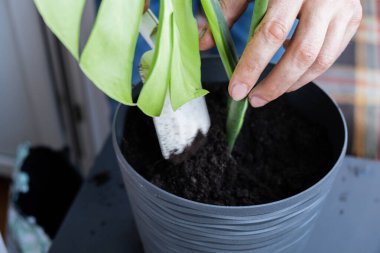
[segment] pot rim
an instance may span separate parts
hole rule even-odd
[[[328,173],[322,177],[319,181],[310,187],[296,194],[289,197],[272,202],[261,204],[254,205],[234,206],[228,206],[209,204],[195,201],[184,198],[164,190],[157,186],[152,183],[139,174],[134,168],[127,160],[120,148],[116,135],[116,128],[118,116],[120,113],[121,108],[127,105],[119,104],[113,118],[112,129],[112,140],[116,155],[117,159],[127,167],[132,168],[131,172],[140,180],[141,180],[151,187],[160,194],[165,195],[170,198],[177,202],[180,201],[186,204],[199,206],[200,208],[224,210],[228,211],[231,210],[238,210],[242,211],[246,210],[250,210],[253,208],[262,209],[271,208],[274,206],[287,206],[287,203],[294,201],[317,188],[325,182],[340,166],[346,154],[347,149],[348,135],[347,127],[345,119],[343,114],[341,110],[335,101],[321,88],[313,82],[311,82],[307,85],[314,85],[332,102],[340,117],[340,119],[343,125],[344,135],[344,139],[340,154],[338,158]]]

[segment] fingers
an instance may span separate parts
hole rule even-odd
[[[352,17],[343,16],[339,16],[334,19],[331,23],[328,30],[326,38],[324,42],[321,50],[316,60],[313,64],[300,79],[287,90],[287,92],[291,92],[296,90],[315,79],[327,70],[336,60],[341,54],[347,46],[350,40],[351,40],[360,24],[362,16],[361,5]]]
[[[326,0],[306,0],[294,1],[289,5],[290,1],[272,0],[263,21],[246,48],[240,61],[230,81],[229,90],[230,95],[236,100],[243,99],[249,92],[249,101],[253,107],[260,107],[275,99],[287,91],[295,90],[314,79],[331,66],[347,45],[355,33],[360,23],[362,15],[362,8],[359,0],[334,0],[334,2]],[[287,48],[286,53],[265,80],[253,88],[263,70],[282,43]],[[291,41],[285,41],[286,36],[294,20],[298,13],[300,21],[296,33]]]
[[[225,17],[227,23],[230,28],[232,27],[232,26],[236,21],[244,12],[247,7],[249,1],[245,0],[220,0],[220,4]],[[200,49],[203,50],[207,50],[213,47],[214,46],[214,42],[211,31],[208,27],[206,23],[205,25],[201,26],[199,34],[200,34]]]
[[[311,8],[307,8],[303,5],[304,12],[302,9],[301,12],[300,21],[293,39],[287,50],[282,58],[269,75],[259,84],[253,89],[249,95],[250,104],[254,107],[260,107],[277,98],[285,92],[304,74],[315,61],[322,47],[329,25],[332,15],[321,1],[320,0],[318,5]]]
[[[145,0],[144,9],[144,14],[149,8],[150,4],[150,0]]]
[[[247,45],[230,81],[229,88],[229,92],[234,100],[240,100],[246,97],[248,93],[253,87],[262,72],[276,52],[285,41],[288,34],[298,14],[302,4],[301,0],[291,1],[274,0],[269,3],[267,12],[260,25]]]
[[[355,12],[354,13],[350,21],[349,22],[346,33],[343,39],[343,42],[341,46],[340,53],[342,53],[345,49],[351,40],[354,36],[358,29],[361,23],[363,13],[362,12],[362,7],[360,3],[361,2],[359,2]]]
[[[335,61],[341,52],[341,47],[346,30],[346,26],[340,24],[340,22],[333,21],[330,25],[324,42],[320,52],[314,63],[312,65],[295,83],[288,88],[287,93],[298,89],[313,80],[328,69]]]

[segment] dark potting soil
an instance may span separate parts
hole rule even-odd
[[[159,187],[174,194],[194,201],[212,204],[234,206],[260,204],[276,201],[296,194],[310,187],[322,178],[328,172],[332,165],[331,150],[325,129],[318,125],[307,120],[295,111],[284,98],[280,98],[264,107],[255,109],[249,107],[242,130],[232,155],[228,153],[225,131],[225,127],[227,104],[227,96],[226,85],[221,85],[214,90],[210,88],[211,93],[206,98],[211,120],[211,126],[206,141],[197,152],[184,162],[176,164],[162,158],[152,119],[144,115],[137,108],[131,108],[126,126],[123,152],[130,164],[144,177]]]
[[[30,149],[28,155],[22,164],[21,171],[29,176],[28,185],[28,191],[19,193],[15,203],[20,213],[26,217],[32,216],[36,218],[36,223],[41,226],[50,238],[54,239],[64,219],[82,184],[82,178],[77,169],[70,162],[67,148],[60,150],[53,150],[47,147],[38,146]]]

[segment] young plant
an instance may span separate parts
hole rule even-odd
[[[234,44],[220,5],[219,0],[201,0],[201,2],[217,47],[223,64],[228,77],[231,78],[233,72],[238,62],[238,58]],[[228,112],[226,125],[227,139],[229,149],[231,153],[237,138],[241,130],[248,105],[247,98],[240,101],[235,101],[229,97],[228,106]],[[256,0],[248,40],[250,39],[265,14],[269,0]]]
[[[96,86],[109,96],[123,104],[130,105],[136,105],[146,114],[150,116],[160,116],[167,92],[169,92],[173,109],[177,109],[192,99],[203,96],[209,92],[201,88],[200,71],[200,60],[197,24],[192,12],[192,0],[160,0],[160,13],[156,47],[148,59],[152,61],[148,76],[136,104],[133,100],[131,88],[132,72],[132,66],[143,8],[145,0],[135,0],[131,1],[119,0],[103,0],[97,15],[95,23],[89,38],[81,54],[79,50],[80,26],[85,0],[35,0],[36,5],[46,24],[67,48],[78,62],[82,70]]]
[[[109,96],[123,104],[130,105],[136,105],[146,114],[153,117],[160,115],[165,101],[165,97],[169,92],[171,105],[175,110],[191,100],[206,95],[207,91],[201,88],[200,73],[200,57],[197,25],[192,12],[192,0],[161,0],[159,22],[155,49],[145,54],[142,60],[148,68],[143,88],[138,98],[137,103],[133,101],[131,88],[132,72],[132,64],[145,0],[103,0],[100,7],[93,29],[82,53],[79,53],[80,25],[86,0],[34,0],[37,7],[46,24],[67,48],[78,62],[82,70],[96,86]],[[238,61],[235,48],[218,0],[201,0],[204,9],[220,55],[228,76],[231,77]],[[232,150],[243,123],[248,104],[246,99],[237,102],[230,99],[226,126],[229,150]],[[262,18],[266,10],[268,0],[256,0],[251,26],[250,37]]]

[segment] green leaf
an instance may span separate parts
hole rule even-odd
[[[236,49],[222,11],[220,4],[218,0],[201,0],[202,5],[205,13],[216,45],[223,64],[228,77],[231,78],[233,72],[239,60],[237,54]]]
[[[146,114],[153,117],[155,116],[159,116],[162,110],[166,95],[168,90],[170,78],[170,71],[173,40],[172,39],[172,5],[171,0],[161,0],[160,5],[160,9],[159,24],[156,45],[152,62],[152,67],[140,93],[137,104],[142,111]]]
[[[154,52],[153,50],[149,50],[142,55],[139,66],[139,72],[142,82],[145,82],[147,79],[151,70],[154,56]]]
[[[218,0],[201,0],[207,18],[217,47],[227,74],[230,79],[238,62],[238,58],[236,52],[230,33]],[[228,105],[228,111],[226,128],[227,132],[227,138],[229,150],[232,151],[234,145],[243,125],[244,119],[248,105],[247,98],[240,101],[235,101],[229,98]],[[256,0],[250,31],[250,37],[256,29],[265,14],[268,4],[268,0]]]
[[[206,95],[208,91],[201,89],[199,43],[197,25],[192,12],[192,0],[161,0],[159,23],[156,46],[154,53],[153,59],[149,59],[150,55],[144,55],[140,64],[143,76],[146,80],[138,100],[138,105],[145,114],[152,116],[159,116],[161,111],[169,88],[170,99],[174,111],[184,104],[195,98]],[[148,78],[145,72],[149,69]],[[148,67],[150,61],[152,66]]]
[[[248,38],[250,39],[260,23],[264,16],[266,12],[268,5],[268,1],[270,0],[256,0],[255,3],[250,29],[249,37]]]
[[[207,18],[217,47],[227,74],[230,79],[238,62],[238,58],[233,41],[218,0],[201,0]],[[248,105],[247,98],[240,101],[235,101],[229,98],[228,105],[228,112],[226,125],[227,139],[229,150],[232,151],[243,124],[245,115]]]
[[[58,38],[72,54],[77,61],[79,57],[79,47],[80,25],[86,0],[33,0],[36,6],[43,19],[46,24],[50,29]]]
[[[131,86],[132,74],[132,66],[142,13],[145,0],[103,0],[100,7],[93,29],[80,57],[79,51],[80,22],[83,11],[85,0],[35,0],[37,6],[46,23],[70,51],[79,62],[81,69],[94,84],[107,95],[124,104],[133,105]],[[145,83],[138,99],[137,104],[144,113],[151,116],[160,116],[167,93],[169,92],[173,108],[176,109],[192,99],[205,95],[208,91],[201,89],[200,72],[200,61],[197,25],[192,13],[192,0],[161,0],[160,19],[157,35],[157,41],[154,53],[147,53],[143,58],[145,68]]]
[[[234,146],[237,138],[239,135],[244,122],[245,115],[248,107],[248,103],[247,99],[244,99],[240,101],[234,101],[233,99],[229,98],[228,105],[229,103],[228,110],[226,127],[227,131],[227,139],[229,151],[232,152]]]
[[[227,137],[229,150],[232,151],[235,144],[237,138],[240,132],[244,122],[244,118],[248,107],[248,100],[244,99],[240,101],[235,101],[230,98],[229,103],[227,119]],[[254,32],[257,28],[264,16],[266,12],[268,4],[268,0],[256,0],[255,3],[252,19],[250,28],[249,39],[250,39]]]
[[[80,66],[84,72],[95,85],[110,97],[122,103],[129,105],[134,105],[132,98],[131,90],[132,70],[134,54],[139,31],[139,27],[141,16],[143,12],[144,0],[135,0],[131,1],[119,0],[103,0],[100,7],[94,26],[80,59]]]
[[[200,73],[201,63],[199,51],[199,41],[197,23],[192,12],[192,0],[173,0],[172,2],[174,11],[172,24],[173,34],[173,43],[171,69],[170,92],[170,100],[174,111],[189,101],[198,97],[206,95],[209,92],[201,88],[201,78]]]

